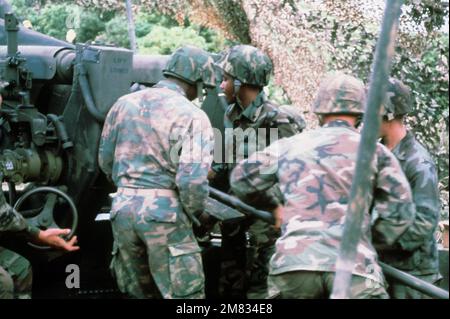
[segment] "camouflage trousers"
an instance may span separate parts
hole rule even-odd
[[[265,222],[260,220],[256,220],[249,226],[244,223],[229,225],[230,230],[225,226],[222,227],[222,246],[224,254],[221,266],[220,289],[222,297],[257,299],[265,299],[267,296],[267,279],[269,271],[269,261],[275,250],[275,242],[279,234],[272,226]]]
[[[331,272],[311,271],[293,271],[275,275],[269,275],[268,281],[269,291],[269,298],[296,299],[327,299],[331,295],[335,274]],[[383,285],[370,279],[360,276],[352,275],[350,299],[388,299],[389,297]]]
[[[392,299],[431,299],[431,297],[403,284],[397,282],[393,280],[392,281],[388,281],[389,285],[388,292]],[[437,274],[425,275],[413,275],[416,277],[432,284],[437,285],[442,278],[442,277],[438,272]]]
[[[30,299],[32,291],[32,273],[31,266],[28,260],[16,253],[7,249],[0,247],[0,299]]]
[[[247,299],[264,299],[268,297],[268,289],[267,282],[269,271],[269,265],[270,259],[275,251],[275,244],[276,240],[279,236],[278,232],[274,230],[273,226],[261,220],[257,220],[250,226],[249,231],[250,237],[253,238],[254,248],[249,251],[249,267],[248,271],[249,283],[247,294]]]
[[[194,236],[191,223],[184,212],[175,192],[169,190],[129,189],[119,189],[113,200],[111,218],[114,239],[113,258],[111,264],[111,269],[121,291],[134,298],[204,298],[204,276],[200,248]]]

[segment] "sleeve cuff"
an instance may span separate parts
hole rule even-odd
[[[40,229],[34,226],[28,226],[28,233],[30,237],[30,238],[34,238],[38,237],[39,232],[40,234]]]

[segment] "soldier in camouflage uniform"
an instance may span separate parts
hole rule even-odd
[[[294,117],[287,106],[283,109],[267,99],[262,88],[267,85],[272,71],[272,63],[268,56],[253,46],[245,45],[238,45],[231,48],[215,65],[223,72],[223,80],[221,86],[229,106],[225,113],[224,121],[225,131],[225,163],[212,165],[216,178],[211,181],[224,191],[228,191],[229,175],[236,163],[250,155],[257,150],[261,150],[278,138],[289,137],[301,132],[305,126],[305,122],[300,114]],[[266,280],[268,272],[268,262],[273,252],[274,244],[278,234],[271,226],[260,220],[253,221],[247,220],[244,224],[225,224],[222,228],[222,234],[224,251],[230,254],[222,264],[222,293],[234,297],[244,297],[248,287],[247,298],[264,298],[266,294]],[[252,204],[260,208],[269,209],[277,207],[278,201],[270,203],[257,202]],[[250,248],[245,246],[248,239],[252,243]],[[278,193],[278,188],[274,187],[272,191]],[[247,281],[245,274],[247,270]]]
[[[1,247],[0,248],[0,299],[9,299],[14,298],[27,299],[31,298],[32,280],[32,275],[31,266],[28,260],[16,253]],[[0,80],[0,88],[6,83]],[[5,201],[4,194],[0,194],[3,198],[0,201]],[[0,106],[2,102],[1,95],[0,97]]]
[[[0,247],[0,267],[3,269],[0,272],[0,277],[4,277],[7,282],[12,283],[12,286],[6,285],[10,287],[5,290],[13,293],[12,297],[15,299],[31,299],[32,291],[32,271],[30,262],[25,258],[18,254],[10,250]],[[0,293],[0,300],[2,297],[2,293]],[[7,272],[7,276],[3,275]],[[2,271],[4,272],[2,276]],[[0,282],[2,282],[1,278]]]
[[[416,221],[420,224],[420,228],[412,227],[400,238],[404,239],[400,243],[409,243],[405,245],[399,245],[398,249],[380,254],[382,260],[399,269],[407,272],[423,280],[436,284],[441,277],[439,270],[439,259],[437,245],[434,235],[437,229],[440,213],[440,205],[437,172],[435,164],[429,153],[414,137],[404,124],[404,118],[411,110],[411,90],[398,79],[390,78],[383,110],[383,120],[380,132],[383,144],[389,148],[398,160],[410,184],[416,209]],[[426,295],[394,281],[389,284],[389,292],[392,298],[401,299],[417,299],[426,298]]]
[[[67,251],[74,251],[80,248],[75,245],[77,239],[75,235],[68,243],[59,236],[69,234],[71,229],[49,229],[45,231],[41,231],[34,227],[29,226],[23,216],[10,207],[6,201],[2,191],[0,194],[0,238],[3,236],[17,236],[22,237],[26,240],[35,242],[35,243],[63,249]],[[31,298],[32,282],[32,270],[29,261],[15,252],[0,247],[0,299],[27,299]]]
[[[27,240],[57,248],[61,248],[68,251],[73,251],[79,249],[75,244],[77,239],[75,235],[68,243],[59,235],[67,235],[71,231],[68,229],[50,229],[42,231],[35,227],[29,226],[23,216],[15,211],[6,201],[5,197],[2,191],[0,193],[0,238],[3,236],[18,236],[23,237]],[[25,298],[31,298],[32,275],[30,263],[23,257],[0,246],[0,299]],[[3,181],[3,176],[0,170],[0,182]],[[2,102],[2,98],[0,94],[0,107]]]
[[[243,201],[257,197],[270,202],[272,195],[266,191],[278,183],[284,198],[284,207],[277,210],[275,217],[281,225],[281,236],[276,243],[276,250],[270,261],[269,296],[281,294],[281,298],[328,298],[332,290],[340,244],[342,239],[352,180],[354,175],[360,134],[354,128],[362,114],[365,102],[365,91],[363,83],[356,78],[340,73],[326,76],[321,85],[312,110],[320,117],[321,127],[274,143],[263,151],[254,154],[235,168],[231,176],[232,189]],[[381,269],[377,261],[377,254],[371,240],[379,244],[391,245],[412,223],[414,216],[414,206],[409,185],[395,157],[382,144],[377,144],[376,153],[372,165],[373,172],[371,181],[374,191],[367,199],[379,217],[371,227],[371,211],[365,211],[351,287],[351,298],[388,298]]]
[[[0,299],[26,298],[25,299],[31,298],[32,279],[32,275],[30,263],[23,257],[18,254],[4,248],[0,246]],[[33,227],[28,226],[22,216],[13,210],[6,202],[3,192],[0,192],[0,237],[5,236],[3,232],[15,231],[25,233],[30,239],[35,236],[36,236],[39,230]]]
[[[111,108],[105,121],[99,149],[99,166],[118,188],[112,203],[111,217],[114,239],[113,259],[111,266],[121,291],[135,298],[204,298],[204,276],[200,248],[193,233],[191,221],[198,224],[208,195],[207,175],[212,161],[213,142],[213,131],[209,120],[205,113],[191,102],[202,93],[203,85],[214,86],[213,61],[204,50],[188,46],[176,50],[172,55],[163,73],[166,78],[152,87],[121,97]]]

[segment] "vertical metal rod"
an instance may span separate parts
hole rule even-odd
[[[128,31],[130,42],[130,47],[133,52],[136,52],[137,48],[136,43],[135,26],[133,18],[132,7],[132,5],[131,0],[126,0],[126,6]]]
[[[371,166],[375,153],[380,124],[380,107],[386,92],[387,83],[391,67],[391,60],[394,50],[399,18],[401,12],[402,0],[387,0],[384,13],[381,30],[377,44],[372,70],[361,139],[358,149],[358,154],[355,175],[353,179],[350,197],[339,255],[336,265],[336,274],[333,286],[333,291],[330,297],[334,299],[347,299],[350,295],[351,280],[357,251],[357,246],[361,236],[361,227],[365,212],[369,209],[368,194],[372,191],[370,179],[373,173]]]
[[[14,57],[16,54],[18,50],[18,45],[17,34],[19,30],[19,26],[18,28],[19,23],[15,15],[11,13],[6,13],[5,16],[5,29],[7,33],[7,56],[10,57]]]

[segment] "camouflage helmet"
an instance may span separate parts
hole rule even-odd
[[[248,45],[237,45],[230,48],[230,49],[216,64],[216,66],[228,74],[242,83],[262,87],[266,86],[268,84],[273,67],[272,62],[268,56],[255,47]]]
[[[192,85],[201,82],[207,86],[212,87],[216,86],[216,83],[214,69],[214,61],[206,51],[192,46],[185,46],[176,50],[171,56],[163,72],[164,76],[170,76],[178,78]]]
[[[386,96],[383,104],[382,113],[383,115],[388,117],[388,119],[392,119],[396,116],[400,115],[404,115],[408,113],[412,110],[411,105],[411,92],[409,87],[398,80],[394,78],[390,78],[389,81],[386,93]]]
[[[327,74],[321,83],[313,106],[313,112],[317,114],[363,114],[365,105],[366,96],[365,87],[362,81],[352,76],[347,75],[341,72]]]

